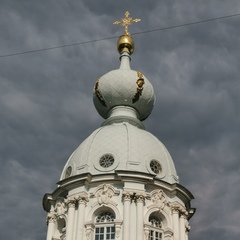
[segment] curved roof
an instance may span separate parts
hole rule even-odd
[[[129,51],[123,49],[120,58],[121,61],[119,69],[111,71],[99,78],[95,84],[93,98],[94,104],[99,114],[106,119],[102,126],[96,130],[76,149],[67,162],[64,168],[61,176],[61,180],[71,176],[86,173],[94,175],[109,173],[113,173],[118,170],[131,171],[154,174],[156,177],[169,183],[174,183],[178,182],[178,178],[173,161],[169,153],[163,144],[154,136],[150,133],[144,130],[144,126],[141,122],[149,116],[153,108],[155,100],[155,95],[152,85],[142,73],[138,71],[131,70],[130,65],[130,55]]]
[[[168,151],[162,143],[154,136],[150,133],[127,122],[121,122],[119,123],[114,123],[101,127],[96,130],[87,138],[80,145],[74,152],[66,163],[61,176],[61,180],[67,177],[89,172],[93,175],[104,174],[108,172],[111,173],[117,170],[133,171],[156,174],[156,177],[170,183],[179,182],[173,161]],[[157,167],[159,171],[154,171]]]
[[[120,68],[109,72],[98,79],[95,85],[93,98],[94,104],[99,114],[105,119],[109,117],[109,113],[111,109],[117,106],[126,106],[134,108],[138,113],[138,117],[141,121],[147,118],[150,114],[153,108],[155,101],[155,97],[154,90],[151,84],[147,78],[139,71],[135,71],[130,69],[130,57],[128,53],[124,52],[121,56],[121,61]]]

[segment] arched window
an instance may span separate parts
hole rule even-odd
[[[108,211],[104,211],[97,215],[95,219],[95,240],[114,240],[115,238],[115,228],[114,223],[115,217],[112,213]]]
[[[153,215],[153,214],[149,216],[149,221],[150,225],[149,232],[149,240],[162,240],[162,223],[160,218],[156,215]]]

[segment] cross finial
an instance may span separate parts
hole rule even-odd
[[[138,18],[134,19],[131,19],[133,18],[129,17],[130,14],[127,10],[125,13],[125,18],[121,19],[121,21],[116,21],[112,24],[119,24],[123,26],[124,28],[124,34],[130,36],[130,33],[128,31],[128,26],[132,24],[134,22],[138,22],[142,20]]]

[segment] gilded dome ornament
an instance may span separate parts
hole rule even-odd
[[[119,37],[117,45],[118,49],[118,51],[120,54],[125,51],[127,51],[130,55],[133,53],[134,49],[134,42],[128,30],[128,26],[132,24],[134,22],[138,22],[142,20],[138,18],[134,19],[128,16],[131,14],[127,11],[125,13],[125,18],[121,19],[121,21],[116,21],[112,24],[114,24],[118,25],[119,24],[123,26],[124,28],[124,33],[123,35]]]
[[[139,100],[139,98],[142,94],[143,89],[143,85],[145,84],[144,80],[143,75],[141,72],[137,71],[138,78],[136,82],[137,86],[137,90],[135,95],[134,96],[134,97],[132,101],[134,103]]]
[[[105,107],[106,107],[106,104],[98,88],[99,84],[99,79],[98,79],[95,84],[94,88],[94,92],[97,97],[102,105]]]
[[[129,17],[130,14],[127,10],[125,13],[125,18],[121,19],[121,21],[116,21],[112,24],[119,24],[123,26],[124,28],[124,35],[130,36],[130,34],[128,30],[128,26],[132,24],[134,22],[138,22],[142,20],[138,18],[134,19],[131,19],[133,18]]]

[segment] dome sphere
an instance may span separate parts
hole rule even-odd
[[[118,106],[126,106],[134,108],[138,113],[141,121],[147,118],[150,114],[153,108],[155,101],[155,96],[153,88],[151,84],[146,77],[139,72],[129,69],[118,69],[109,72],[101,77],[96,84],[93,98],[94,104],[99,114],[105,119],[109,117],[109,112],[113,107]]]

